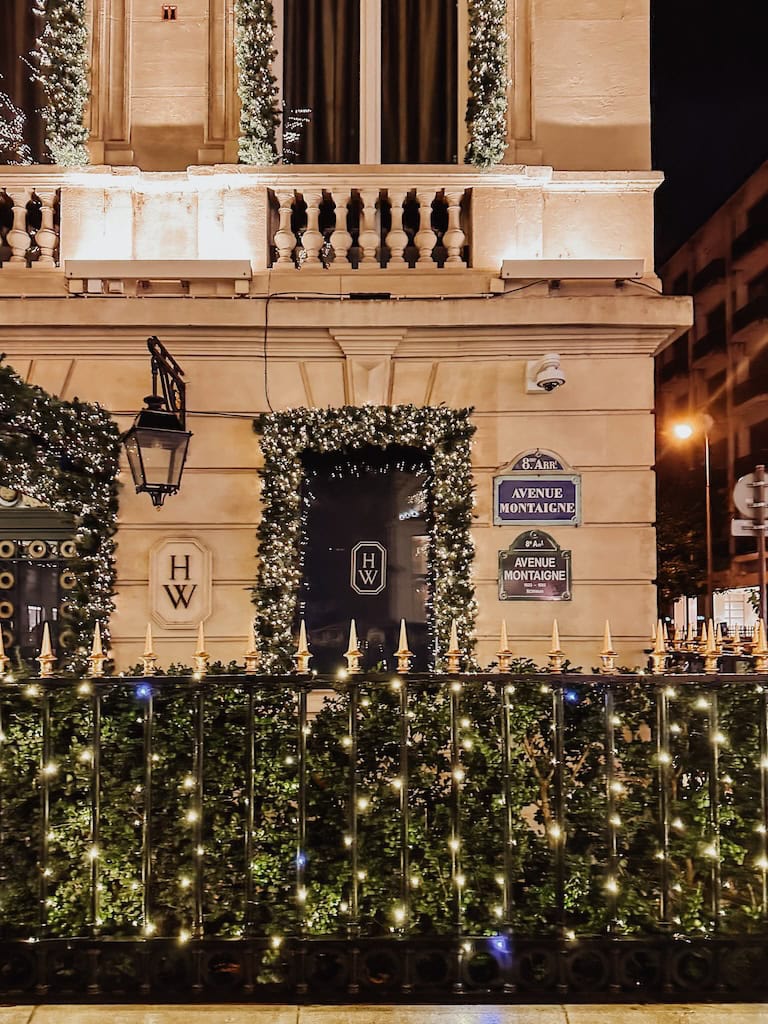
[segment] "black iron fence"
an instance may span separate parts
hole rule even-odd
[[[5,681],[0,690],[0,996],[18,1001],[100,999],[433,999],[692,998],[765,998],[768,897],[768,675],[593,675],[503,674],[317,677],[203,676]]]

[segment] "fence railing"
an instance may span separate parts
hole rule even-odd
[[[197,993],[208,998],[430,998],[434,996],[548,998],[567,991],[609,998],[687,998],[702,989],[726,998],[763,998],[768,981],[761,967],[768,912],[768,675],[602,675],[600,674],[351,675],[342,679],[258,675],[50,678],[5,682],[0,690],[0,994],[20,1000],[87,996],[181,998]]]

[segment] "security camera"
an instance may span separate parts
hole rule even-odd
[[[541,391],[550,392],[563,385],[566,381],[566,377],[560,366],[560,355],[556,353],[546,353],[539,359],[526,362],[526,392],[535,394]]]

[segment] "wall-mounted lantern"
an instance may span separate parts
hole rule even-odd
[[[156,336],[151,336],[147,343],[151,358],[153,394],[144,399],[146,407],[139,412],[131,428],[121,436],[124,445],[137,493],[145,492],[150,495],[153,505],[159,508],[167,495],[176,493],[179,489],[191,433],[185,430],[186,407],[184,373]],[[158,394],[158,379],[163,393]]]

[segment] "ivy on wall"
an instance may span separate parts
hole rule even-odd
[[[431,497],[430,548],[428,557],[432,626],[440,659],[448,648],[452,620],[456,621],[460,649],[471,654],[476,605],[470,574],[474,547],[470,533],[473,486],[470,463],[470,442],[475,429],[470,420],[471,409],[405,406],[350,406],[339,409],[295,409],[264,415],[253,424],[260,436],[264,459],[262,471],[262,519],[258,531],[261,561],[254,596],[257,638],[265,671],[289,671],[295,650],[293,627],[301,578],[302,521],[301,517],[302,453],[351,452],[364,447],[412,446],[430,454],[431,472],[427,486]]]
[[[32,79],[40,83],[46,96],[46,103],[42,110],[46,144],[54,164],[67,167],[87,164],[89,159],[87,148],[88,131],[85,125],[85,109],[89,96],[88,69],[88,31],[86,17],[86,0],[34,0],[34,9],[44,26],[31,55]]]
[[[507,52],[508,36],[506,30],[507,0],[468,0],[469,26],[469,95],[466,117],[469,130],[469,138],[466,154],[466,162],[482,168],[500,163],[507,147]]]
[[[57,511],[74,516],[76,557],[69,563],[77,583],[67,596],[69,623],[77,639],[73,650],[60,653],[59,669],[83,668],[97,621],[108,644],[108,618],[113,608],[114,576],[114,534],[116,530],[119,445],[117,426],[107,412],[95,404],[62,401],[26,383],[8,365],[0,365],[0,478],[6,486],[17,489]]]
[[[275,131],[279,120],[276,80],[270,66],[275,56],[273,4],[269,0],[235,0],[235,55],[238,72],[238,90],[241,102],[239,149],[239,159],[244,164],[268,165],[276,162],[277,156]]]

